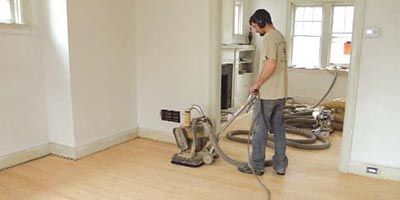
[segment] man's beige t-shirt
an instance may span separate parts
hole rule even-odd
[[[264,67],[264,63],[269,59],[273,59],[277,61],[276,69],[267,81],[263,84],[259,90],[260,96],[261,99],[270,100],[281,99],[287,97],[287,58],[286,51],[287,45],[283,35],[278,31],[274,29],[265,35],[264,42],[264,47],[261,53],[260,70],[259,74],[261,75]]]

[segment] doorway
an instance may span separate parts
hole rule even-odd
[[[352,132],[354,117],[355,103],[357,86],[356,85],[358,77],[358,68],[352,66],[357,66],[360,55],[359,51],[362,37],[362,25],[364,1],[360,0],[353,3],[354,7],[354,21],[352,41],[351,63],[349,63],[349,75],[347,79],[347,84],[344,89],[347,93],[346,100],[346,110],[345,115],[346,123],[343,128],[343,132],[341,144],[342,144],[340,152],[340,165],[339,170],[347,174],[349,166],[349,157],[351,150],[352,136]],[[216,87],[215,91],[210,92],[215,95],[211,97],[214,103],[212,107],[213,113],[215,113],[215,121],[218,128],[221,124],[221,108],[226,108],[228,104],[223,105],[222,100],[226,101],[226,98],[223,98],[222,92],[226,93],[227,89],[222,89],[222,86],[227,87],[226,76],[224,80],[223,75],[227,73],[222,68],[222,57],[216,56],[213,61],[214,65],[212,66],[221,66],[218,68],[213,68],[212,71],[214,73],[213,77],[217,79],[212,82]],[[219,41],[218,45],[213,44],[214,52],[218,52],[214,55],[223,55],[223,46],[220,46],[224,40],[223,37],[224,33],[223,26],[224,22],[223,18],[225,14],[220,14],[224,12],[223,2],[211,3],[219,7],[219,14],[215,9],[211,15],[219,18],[213,20],[212,26],[216,28],[213,32],[215,35],[214,41]],[[260,5],[260,3],[254,3],[258,0],[253,0],[249,5]],[[286,6],[284,6],[287,10],[291,10],[290,3]],[[258,52],[255,52],[255,56],[254,61],[256,61]],[[283,6],[276,6],[277,8],[281,8]],[[311,3],[316,1],[310,0]],[[248,23],[242,23],[246,25]],[[235,83],[235,80],[231,81]],[[246,22],[247,18],[244,19]],[[256,69],[252,71],[258,70]]]

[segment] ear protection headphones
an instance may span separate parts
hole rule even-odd
[[[259,26],[257,27],[263,28],[267,26],[267,24],[272,23],[270,14],[269,13],[269,12],[264,9],[260,9],[256,11],[255,12],[251,17],[250,21],[251,21],[257,24]]]
[[[264,28],[266,25],[267,24],[264,20],[260,19],[256,19],[256,23],[260,28]]]

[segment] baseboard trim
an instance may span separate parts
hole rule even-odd
[[[371,177],[373,178],[391,180],[396,181],[400,181],[400,168],[396,168],[383,166],[373,164],[363,163],[365,162],[356,161],[352,160],[354,161],[350,161],[349,168],[349,173],[352,174],[363,176]],[[377,168],[379,169],[378,174],[371,174],[366,172],[367,167],[372,167]]]
[[[76,154],[74,148],[74,147],[67,146],[59,144],[54,143],[50,143],[49,145],[51,154],[54,155],[68,159],[76,160]]]
[[[138,138],[138,129],[131,129],[109,137],[102,139],[96,141],[79,147],[72,147],[53,143],[49,143],[25,150],[14,153],[0,157],[0,170],[8,169],[17,165],[21,164],[40,158],[50,155],[54,155],[73,160],[77,160],[79,159],[96,153],[110,148],[119,144],[127,142],[133,139]]]
[[[133,129],[125,131],[107,138],[101,139],[91,143],[78,147],[74,148],[75,156],[74,160],[78,159],[94,154],[98,152],[103,151],[112,147],[129,141],[138,137],[138,129],[136,128],[137,129]]]
[[[49,146],[49,144],[44,144],[39,146],[17,152],[0,157],[0,170],[2,170],[10,168],[30,161],[36,159],[43,157],[44,157],[51,154]]]
[[[176,142],[172,132],[168,132],[152,130],[148,129],[140,128],[138,130],[139,139],[140,138],[148,139],[160,142],[175,144]]]

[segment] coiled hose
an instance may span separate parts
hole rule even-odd
[[[303,110],[294,112],[296,108],[295,106],[286,106],[285,109],[284,119],[285,119],[285,132],[302,136],[307,139],[286,139],[286,145],[296,148],[308,150],[320,150],[329,148],[331,144],[328,137],[320,134],[315,134],[310,130],[304,128],[316,128],[316,121],[312,115],[314,109],[320,105],[324,101],[331,91],[335,84],[338,76],[338,70],[335,70],[334,76],[328,89],[318,102],[310,107],[303,105],[304,109]],[[235,130],[227,133],[226,137],[230,140],[237,142],[244,143],[252,143],[249,140],[238,136],[243,135],[248,135],[250,131],[246,130]],[[267,146],[274,147],[274,138],[272,134],[268,134],[267,141]],[[296,101],[291,96],[286,100],[291,100],[295,103]],[[320,144],[315,144],[317,140],[320,141]],[[333,121],[332,125],[337,126]]]
[[[290,112],[286,110],[284,115],[285,121],[285,132],[298,135],[304,137],[304,139],[291,139],[287,138],[285,143],[289,146],[296,148],[308,150],[319,150],[326,149],[330,147],[330,141],[328,137],[324,135],[313,133],[310,128],[316,128],[316,121],[312,115],[313,110],[306,109],[298,112]],[[249,130],[235,130],[227,133],[226,137],[230,140],[241,143],[245,143],[252,142],[247,139],[239,136],[249,135]],[[273,133],[268,134],[267,141],[267,146],[274,147],[274,138]]]
[[[286,144],[289,146],[296,148],[308,150],[321,150],[329,148],[331,144],[329,138],[323,135],[320,135],[312,133],[312,131],[307,130],[289,126],[285,124],[285,128],[286,132],[292,133],[306,137],[308,139],[286,139]],[[251,144],[251,138],[249,142],[248,139],[240,137],[237,136],[242,135],[248,135],[250,131],[246,130],[234,130],[236,131],[231,131],[227,133],[227,138],[230,140],[241,143],[246,143],[250,142]],[[267,142],[267,146],[270,147],[274,147],[274,138],[272,134],[269,134],[268,137]],[[317,140],[321,142],[321,144],[316,144]]]

